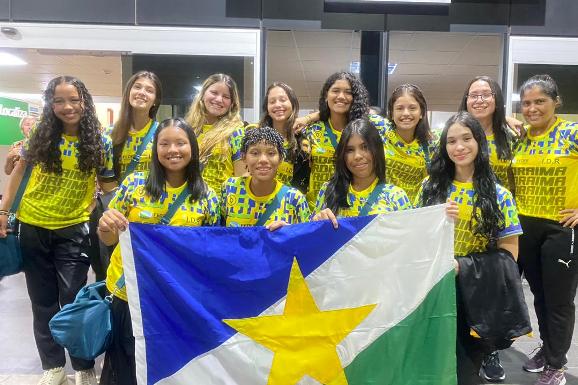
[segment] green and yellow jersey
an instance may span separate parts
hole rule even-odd
[[[335,171],[335,162],[334,158],[337,145],[341,137],[341,132],[333,128],[330,120],[325,122],[319,121],[310,125],[305,129],[304,134],[309,143],[311,168],[309,186],[307,194],[307,200],[311,208],[314,208],[316,199],[323,184],[329,180]],[[383,117],[376,115],[369,115],[368,118],[376,127],[380,132],[386,124]]]
[[[385,184],[380,193],[368,212],[368,215],[381,214],[385,214],[394,211],[403,210],[413,208],[405,192],[400,188],[391,184]],[[370,196],[378,184],[377,177],[369,187],[361,191],[356,191],[350,184],[347,198],[348,208],[340,208],[336,215],[343,217],[355,217],[359,216]],[[326,208],[325,203],[326,193],[328,182],[323,184],[316,201],[315,214]]]
[[[475,223],[472,219],[473,207],[475,190],[472,182],[463,183],[463,182],[454,181],[451,185],[449,199],[456,202],[459,208],[458,219],[455,224],[454,239],[454,254],[457,256],[464,256],[473,252],[480,252],[486,250],[490,240],[485,236],[474,233]],[[497,201],[498,205],[504,216],[504,229],[497,231],[497,238],[500,239],[515,235],[521,235],[522,231],[515,203],[511,193],[507,189],[496,183]],[[414,204],[417,207],[421,206],[422,192],[421,188]]]
[[[119,179],[125,175],[127,168],[132,161],[137,151],[143,140],[151,128],[156,126],[156,121],[150,120],[140,131],[129,131],[119,159],[120,171],[121,175],[118,176]],[[151,139],[142,153],[138,163],[133,171],[147,171],[149,170],[152,153],[153,140]],[[112,134],[113,127],[109,127],[105,131],[104,135],[110,138]]]
[[[578,124],[557,118],[554,123],[544,134],[537,136],[532,135],[531,128],[527,130],[527,136],[518,142],[515,148],[512,166],[516,189],[516,201],[520,215],[547,219],[558,221],[564,217],[558,213],[563,209],[578,208]]]
[[[136,172],[126,177],[110,203],[108,208],[114,208],[123,214],[130,222],[158,224],[168,210],[171,203],[175,201],[182,191],[187,187],[187,183],[175,188],[167,187],[159,200],[153,202],[145,190],[146,174],[142,172]],[[209,188],[206,196],[199,200],[191,202],[187,198],[169,221],[170,226],[186,227],[205,226],[213,226],[219,223],[219,203],[217,195]],[[106,286],[111,293],[115,292],[116,284],[123,272],[121,252],[119,243],[112,252],[110,264],[107,271]],[[114,294],[127,302],[126,287]]]
[[[274,191],[269,195],[258,197],[253,194],[250,188],[251,177],[234,177],[230,178],[223,184],[221,192],[221,214],[225,225],[229,227],[234,227],[255,226],[261,216],[267,210],[267,206],[273,201],[283,184],[277,181]],[[266,221],[265,225],[277,220],[286,222],[290,224],[308,222],[310,215],[310,211],[305,198],[303,194],[294,188],[289,188],[288,190],[280,200],[280,205]]]
[[[242,142],[245,131],[245,127],[241,126],[234,130],[227,140],[228,145],[217,144],[212,150],[211,154],[204,164],[203,171],[203,178],[207,185],[215,191],[219,191],[224,181],[230,177],[234,176],[234,162],[240,161],[242,157],[241,150]],[[198,143],[202,143],[206,133],[212,129],[213,125],[204,125],[200,133],[197,137]]]
[[[58,174],[44,171],[41,165],[35,165],[32,170],[30,178],[23,195],[17,215],[18,219],[25,223],[51,230],[57,229],[85,222],[89,219],[96,188],[96,177],[110,178],[114,176],[112,157],[112,145],[110,139],[104,136],[102,138],[104,150],[103,157],[104,161],[102,166],[98,167],[90,172],[81,172],[78,168],[78,137],[63,134],[59,146],[62,163],[62,173]],[[25,160],[28,142],[26,142],[23,149],[23,157]]]

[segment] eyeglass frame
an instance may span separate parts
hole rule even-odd
[[[481,99],[482,102],[487,102],[490,98],[495,97],[495,93],[493,92],[485,94],[469,94],[469,93],[466,95],[468,99],[473,100],[473,102],[475,102]]]

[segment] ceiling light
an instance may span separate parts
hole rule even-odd
[[[0,52],[0,66],[15,66],[26,65],[27,63],[18,57],[12,54],[4,52]]]

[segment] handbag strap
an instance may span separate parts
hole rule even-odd
[[[16,212],[19,206],[25,190],[30,178],[32,169],[32,165],[31,164],[27,164],[26,168],[23,175],[22,179],[20,183],[10,210],[13,214],[14,213]]]
[[[336,136],[332,129],[330,124],[329,121],[325,121],[327,122],[324,122],[325,127],[327,136],[329,138],[334,149],[336,149],[338,145],[338,141]]]
[[[382,192],[384,187],[384,183],[378,183],[374,188],[364,205],[359,214],[359,216],[367,216],[369,213],[371,209],[376,202],[379,196]]]
[[[188,190],[188,186],[185,186],[184,190],[179,194],[175,201],[170,204],[166,213],[160,220],[159,223],[164,225],[168,225],[170,221],[175,214],[179,208],[190,194]]]
[[[276,210],[280,207],[281,199],[286,193],[289,189],[286,185],[283,185],[277,193],[272,201],[267,205],[266,209],[259,217],[255,225],[256,226],[263,226],[266,222]]]
[[[131,161],[122,177],[121,181],[123,180],[136,169],[141,157],[145,150],[147,146],[151,141],[158,125],[158,121],[153,121],[147,133],[139,145]]]

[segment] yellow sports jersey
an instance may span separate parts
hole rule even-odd
[[[489,241],[487,237],[473,233],[472,229],[476,227],[474,222],[470,228],[470,222],[472,217],[474,192],[473,183],[469,182],[465,183],[454,181],[451,186],[449,198],[458,203],[459,210],[458,215],[458,219],[455,224],[454,239],[454,254],[457,256],[464,256],[470,253],[485,251],[488,245]],[[505,218],[504,229],[497,232],[497,238],[500,239],[515,235],[521,235],[522,231],[515,202],[510,191],[496,183],[497,202]],[[422,190],[420,187],[414,206],[418,207],[422,206]]]
[[[504,186],[506,186],[509,190],[513,190],[513,186],[510,185],[510,181],[508,177],[508,171],[511,166],[511,160],[504,160],[499,158],[498,156],[495,139],[493,134],[489,135],[485,135],[488,143],[489,155],[489,161],[492,169],[498,178],[498,182]]]
[[[152,202],[150,196],[145,192],[146,174],[142,172],[136,172],[126,177],[108,207],[113,208],[121,212],[130,222],[158,224],[168,210],[170,204],[174,202],[187,185],[186,183],[176,188],[167,187],[158,201]],[[217,195],[209,188],[206,197],[191,203],[187,197],[185,201],[169,221],[170,226],[186,227],[207,226],[217,225],[219,221],[219,203]],[[115,291],[116,283],[123,272],[121,252],[119,243],[113,251],[107,273],[106,284],[107,288],[111,293]],[[127,302],[126,289],[124,288],[114,294]]]
[[[341,137],[341,131],[334,130],[329,119],[327,122],[319,121],[312,124],[306,128],[304,134],[310,144],[311,164],[310,180],[307,195],[308,202],[311,208],[315,207],[315,201],[323,184],[329,180],[333,174],[335,169],[335,151]],[[386,123],[383,117],[376,115],[369,115],[368,118],[376,127],[381,132]],[[336,138],[333,144],[332,137]]]
[[[215,191],[219,191],[224,181],[228,178],[234,176],[234,170],[233,163],[242,159],[241,148],[242,142],[246,128],[242,126],[233,131],[228,140],[228,145],[225,149],[223,145],[216,145],[213,149],[211,154],[204,165],[203,170],[203,178],[207,185]],[[200,134],[197,139],[199,143],[202,143],[204,135],[214,126],[210,125],[204,125]]]
[[[550,128],[544,134],[534,137],[529,129],[527,137],[517,143],[512,164],[516,188],[516,201],[520,215],[554,220],[558,221],[564,217],[558,213],[563,209],[578,208],[578,124],[558,118]]]
[[[284,149],[283,160],[279,166],[277,171],[276,178],[279,181],[283,184],[290,186],[293,178],[293,170],[294,168],[293,163],[288,160],[289,156],[289,148],[290,144],[285,137],[283,145]],[[252,124],[245,127],[246,130],[259,128],[257,124]]]
[[[405,192],[400,188],[391,184],[385,184],[381,192],[369,211],[367,215],[382,214],[400,210],[411,209],[412,206]],[[356,191],[350,184],[347,199],[350,208],[340,208],[337,215],[341,217],[355,217],[359,216],[371,194],[377,185],[378,179],[376,178],[372,184],[367,189],[360,191]],[[325,208],[325,197],[328,181],[322,187],[318,196],[315,208],[315,214]]]
[[[402,188],[408,195],[410,201],[414,201],[422,182],[427,175],[427,165],[431,159],[437,142],[433,139],[425,149],[415,138],[411,143],[406,143],[398,134],[392,125],[386,124],[382,132],[382,138],[384,142],[384,150],[386,161],[386,182]]]
[[[267,210],[267,206],[271,203],[283,185],[278,181],[275,189],[270,195],[258,197],[251,192],[250,188],[251,176],[247,177],[237,177],[229,178],[223,185],[221,192],[221,212],[224,222],[227,227],[234,227],[255,226],[263,213]],[[289,188],[281,200],[279,206],[267,220],[265,225],[277,220],[285,221],[290,224],[307,222],[310,216],[310,212],[304,195],[295,188]]]
[[[62,228],[88,221],[90,216],[89,208],[91,207],[95,193],[97,172],[100,177],[109,178],[114,176],[112,160],[112,145],[109,138],[102,136],[104,150],[103,154],[104,162],[102,167],[87,173],[78,170],[78,136],[63,135],[59,146],[62,162],[62,174],[45,172],[39,164],[34,166],[28,183],[24,192],[17,215],[18,219],[25,223],[51,230]],[[27,142],[23,150],[23,158],[26,160]]]
[[[136,132],[130,131],[129,132],[119,159],[120,169],[120,174],[119,179],[126,174],[127,168],[132,161],[135,155],[137,150],[145,137],[151,128],[152,127],[156,128],[156,122],[150,119],[146,126],[142,129]],[[151,139],[142,153],[140,159],[133,172],[140,171],[147,171],[149,170],[152,153],[153,140]],[[105,131],[105,135],[110,137],[112,133],[112,126]]]

